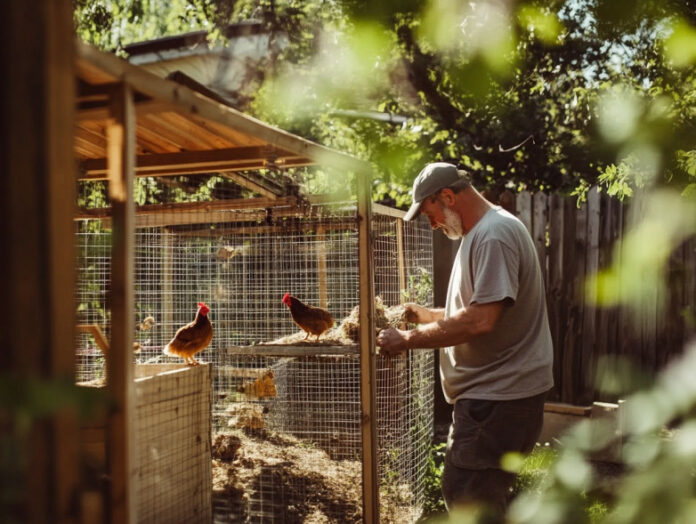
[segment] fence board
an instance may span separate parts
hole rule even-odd
[[[530,233],[532,235],[532,198],[531,193],[525,191],[517,195],[516,202],[517,215]]]
[[[613,219],[610,209],[610,201],[606,193],[599,193],[599,209],[597,217],[599,222],[598,241],[598,252],[597,256],[598,270],[604,270],[610,265],[613,227]],[[596,323],[595,348],[596,350],[595,359],[609,353],[611,349],[609,332],[611,327],[609,323],[609,319],[612,308],[606,307],[601,307],[596,309]]]
[[[684,307],[686,255],[685,250],[685,244],[681,244],[674,252],[670,258],[670,263],[667,270],[666,305],[666,311],[664,317],[664,332],[661,337],[665,342],[663,348],[658,347],[657,362],[661,369],[675,354],[674,349],[682,345],[684,326],[683,315]]]
[[[546,239],[548,220],[547,194],[539,192],[534,194],[532,201],[532,209],[533,207],[532,219],[533,237],[543,277],[546,282],[547,275]]]
[[[640,317],[627,307],[594,307],[599,289],[586,289],[586,278],[597,271],[625,261],[617,244],[645,214],[644,200],[639,197],[632,200],[630,206],[592,188],[588,193],[587,202],[577,207],[575,198],[552,194],[522,192],[517,195],[515,205],[519,219],[524,223],[533,239],[545,280],[548,315],[554,347],[554,375],[555,387],[550,398],[573,404],[587,404],[595,400],[614,400],[594,391],[593,379],[598,356],[623,356],[653,375],[673,357],[681,352],[685,344],[696,336],[696,238],[692,238],[673,254],[668,270],[669,285],[661,292],[653,275],[643,275],[644,283],[654,287],[639,303]],[[620,289],[622,303],[626,302],[626,289]],[[661,309],[658,305],[662,297],[667,308]]]
[[[546,287],[547,305],[554,351],[554,380],[555,384],[561,384],[563,380],[562,372],[563,350],[561,340],[564,315],[563,306],[563,276],[564,264],[563,249],[565,244],[564,240],[565,210],[563,197],[558,194],[552,194],[549,199],[549,239],[548,262],[548,277]],[[560,400],[556,391],[551,397],[552,400]]]
[[[696,335],[696,238],[692,238],[686,244],[685,281],[684,314],[685,318],[684,343],[691,341]]]
[[[582,367],[583,321],[585,307],[584,284],[586,265],[587,233],[587,204],[583,203],[576,213],[573,260],[574,270],[568,277],[572,279],[573,314],[567,335],[567,349],[569,353],[565,360],[564,379],[568,381],[565,394],[567,397],[571,398],[573,403],[580,403],[584,379],[584,371]]]
[[[633,319],[631,312],[628,308],[620,307],[618,314],[618,322],[621,335],[618,341],[618,354],[627,357],[631,355],[631,352],[640,347],[639,342],[639,335],[636,329],[636,325]],[[630,230],[631,213],[623,206],[621,206],[620,237],[623,238],[625,231]],[[621,303],[625,303],[627,298],[627,293],[623,285],[619,290]],[[625,253],[619,248],[617,264],[623,264],[624,262]]]
[[[596,344],[597,326],[596,318],[597,312],[596,304],[597,296],[596,286],[589,286],[581,280],[579,291],[585,295],[584,315],[582,325],[580,367],[582,371],[581,382],[582,387],[580,397],[583,403],[590,403],[592,399],[591,387],[593,379],[593,365],[595,358],[594,348]],[[596,273],[599,268],[600,195],[597,190],[593,189],[588,193],[585,238],[585,265],[584,278]]]
[[[614,256],[619,252],[616,248],[616,241],[620,238],[622,229],[622,206],[618,199],[612,198],[607,198],[609,213],[611,217],[611,230],[608,235],[606,250],[609,255],[607,262],[607,267],[611,265],[614,261]],[[607,317],[608,327],[608,341],[607,346],[612,353],[616,353],[618,348],[618,343],[620,338],[619,323],[619,307],[615,306],[609,309]]]
[[[657,319],[658,311],[657,302],[659,298],[658,289],[658,283],[655,279],[653,274],[644,272],[641,276],[644,289],[641,302],[640,321],[642,367],[647,370],[656,369],[657,360],[656,357],[656,349]],[[637,204],[637,213],[634,214],[634,225],[640,224],[647,211],[647,198],[645,194],[638,194],[634,199]]]

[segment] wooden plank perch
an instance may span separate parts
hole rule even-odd
[[[283,357],[317,356],[334,355],[359,355],[359,347],[357,344],[349,345],[333,345],[329,346],[315,345],[291,345],[259,344],[251,346],[233,346],[226,349],[227,354],[232,355],[249,355]]]
[[[110,347],[109,343],[103,332],[99,326],[95,324],[78,324],[76,327],[77,331],[85,333],[92,335],[95,342],[105,355],[106,355]]]

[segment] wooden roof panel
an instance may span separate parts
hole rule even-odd
[[[221,134],[212,132],[209,128],[201,124],[194,118],[187,118],[180,114],[172,112],[158,114],[158,120],[164,124],[180,130],[192,136],[196,136],[203,146],[201,149],[227,149],[232,148],[241,144],[228,140]],[[262,145],[261,141],[257,144],[247,144],[250,145]]]
[[[181,145],[169,137],[166,137],[146,125],[142,125],[142,119],[139,119],[136,128],[136,140],[140,154],[150,154],[175,153],[181,150]]]
[[[235,146],[243,147],[266,144],[266,142],[257,138],[240,132],[214,121],[204,119],[194,115],[189,118],[195,121],[201,126],[210,130],[210,131],[223,137]]]
[[[360,173],[369,173],[369,163],[319,145],[268,125],[204,95],[184,85],[158,77],[113,55],[100,51],[78,41],[76,68],[78,90],[74,150],[81,163],[81,180],[98,180],[106,177],[106,130],[109,119],[109,95],[114,84],[125,81],[133,90],[135,107],[136,176],[160,176],[217,172],[228,173],[236,182],[262,194],[275,195],[275,189],[267,191],[262,183],[263,175],[257,174],[255,182],[251,177],[233,175],[236,171],[261,169],[272,165],[279,168],[311,165],[321,163]]]
[[[150,114],[136,119],[136,128],[147,132],[160,138],[163,142],[175,146],[172,152],[181,151],[199,151],[216,149],[201,136],[185,126],[172,124],[169,120],[162,118],[161,114]]]

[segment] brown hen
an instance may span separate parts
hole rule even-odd
[[[194,355],[204,350],[211,342],[213,335],[212,323],[207,316],[210,310],[205,303],[199,302],[198,304],[199,308],[194,321],[182,327],[178,330],[173,338],[163,349],[164,353],[171,356],[177,356],[183,358],[187,365],[197,365],[201,363],[194,359]]]
[[[323,309],[305,304],[295,297],[286,292],[282,300],[283,304],[289,307],[293,321],[306,333],[305,341],[310,334],[315,335],[317,342],[320,335],[332,327],[334,323],[334,321],[330,313]]]

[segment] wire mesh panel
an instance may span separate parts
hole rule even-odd
[[[204,205],[138,216],[135,243],[136,325],[134,357],[139,364],[183,363],[182,359],[162,355],[162,349],[180,327],[194,320],[198,301],[207,304],[214,331],[212,342],[195,358],[212,366],[212,448],[213,508],[215,522],[358,522],[362,517],[361,411],[357,313],[359,283],[357,223],[355,206],[337,203],[301,207],[276,205],[269,208],[209,208]],[[385,522],[413,522],[418,518],[423,501],[423,479],[432,429],[432,351],[417,351],[403,358],[377,359],[377,409],[381,520]],[[396,215],[374,214],[376,326],[401,325],[398,306],[405,301],[432,302],[430,230],[425,223],[405,224]],[[98,324],[108,337],[110,321],[107,302],[110,234],[107,220],[90,220],[78,224],[80,279],[77,301],[81,324]],[[282,300],[286,292],[307,304],[327,309],[336,321],[324,334],[308,341]],[[80,337],[78,380],[98,380],[103,374],[103,361],[90,335]]]

